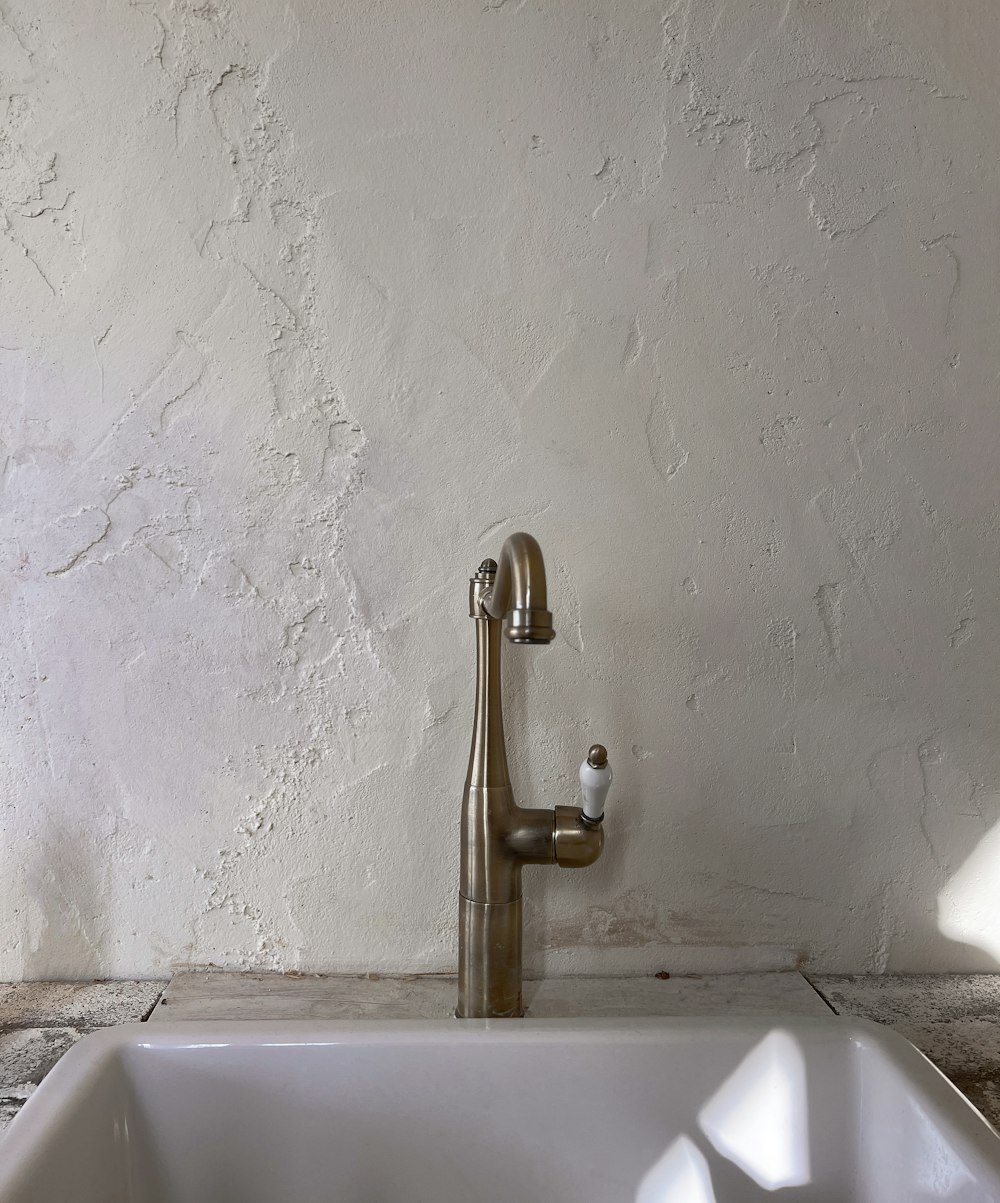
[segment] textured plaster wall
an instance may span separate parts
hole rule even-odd
[[[509,745],[519,795],[540,806],[574,800],[576,765],[595,737],[611,745],[617,781],[605,859],[590,871],[527,873],[529,963],[536,972],[692,971],[806,964],[828,970],[994,968],[961,924],[980,877],[967,873],[948,938],[938,931],[938,899],[1000,819],[1000,653],[996,540],[1000,519],[999,9],[989,0],[544,2],[3,1],[0,11],[0,977],[155,975],[185,963],[310,970],[446,970],[454,966],[459,801],[469,741],[473,652],[466,577],[515,528],[532,530],[546,549],[558,639],[549,649],[507,649]]]

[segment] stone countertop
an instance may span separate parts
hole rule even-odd
[[[62,983],[33,982],[12,984],[0,983],[0,1130],[7,1125],[52,1066],[82,1036],[99,1028],[148,1019],[167,983],[152,981],[116,981],[112,982]]]
[[[869,1019],[896,1028],[939,1066],[995,1126],[1000,1127],[1000,975],[843,976],[760,973],[754,974],[551,979],[525,983],[526,1000],[534,1017],[744,1014],[801,1015],[834,1013]],[[182,972],[169,981],[0,984],[0,1129],[6,1125],[62,1054],[87,1032],[125,1022],[223,1019],[444,1018],[454,1013],[455,978],[427,976],[363,977]]]

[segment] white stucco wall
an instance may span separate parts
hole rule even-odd
[[[509,754],[521,798],[544,806],[572,800],[580,755],[598,737],[611,747],[617,778],[604,861],[586,872],[528,872],[528,963],[551,972],[692,971],[806,964],[830,970],[996,968],[982,897],[993,861],[979,847],[1000,816],[997,533],[1000,522],[1000,165],[1000,9],[990,0],[807,3],[803,0],[364,2],[5,0],[0,13],[0,978],[153,975],[187,963],[307,970],[446,970],[454,965],[459,803],[470,730],[473,653],[466,578],[512,529],[531,530],[546,550],[558,639],[549,649],[507,649]]]

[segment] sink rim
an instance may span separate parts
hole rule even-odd
[[[738,1015],[564,1018],[481,1020],[376,1018],[372,1019],[217,1020],[122,1024],[87,1034],[63,1056],[29,1098],[0,1139],[0,1201],[25,1182],[26,1169],[51,1152],[50,1131],[79,1108],[89,1086],[125,1050],[376,1045],[492,1044],[531,1045],[605,1040],[655,1044],[669,1039],[707,1039],[724,1031],[755,1037],[778,1029],[800,1039],[836,1036],[860,1048],[873,1047],[903,1075],[911,1090],[974,1154],[1000,1171],[1000,1133],[923,1053],[896,1031],[871,1021],[845,1016]]]

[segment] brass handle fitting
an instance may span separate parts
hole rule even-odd
[[[555,806],[554,842],[555,860],[562,867],[584,867],[593,863],[600,857],[604,843],[603,825],[600,821],[592,822],[586,819],[581,808],[573,806]]]

